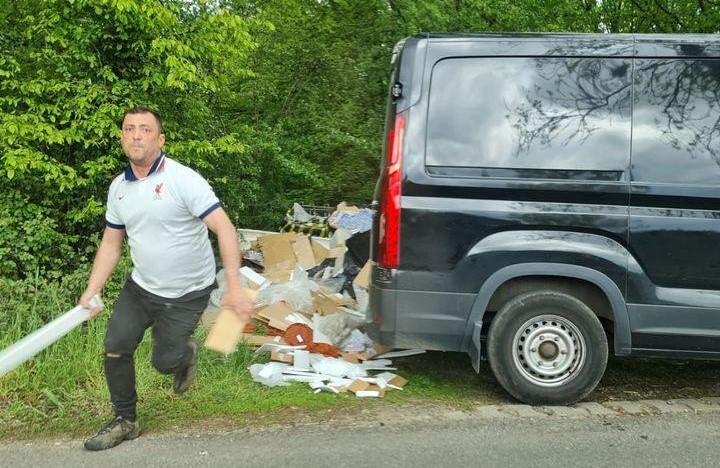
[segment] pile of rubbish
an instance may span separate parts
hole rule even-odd
[[[256,353],[268,353],[270,361],[264,364],[253,364],[249,369],[254,381],[269,386],[288,385],[292,382],[305,382],[316,392],[350,392],[359,397],[381,397],[389,390],[403,388],[407,381],[393,372],[391,357],[405,356],[424,352],[420,350],[393,351],[376,344],[362,331],[368,301],[370,210],[341,203],[327,219],[314,219],[297,203],[288,214],[289,224],[305,226],[327,222],[333,230],[331,237],[311,236],[301,232],[276,233],[246,229],[238,229],[238,238],[243,258],[240,274],[243,285],[257,292],[256,305],[252,313],[253,323],[246,325],[239,338],[247,344],[257,347]],[[203,325],[210,326],[218,319],[225,283],[224,270],[217,274],[218,289],[212,292],[210,303],[202,319]]]

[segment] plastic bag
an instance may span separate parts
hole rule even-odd
[[[293,272],[289,282],[272,284],[259,292],[257,302],[267,304],[272,304],[281,300],[286,302],[292,309],[309,313],[312,313],[312,299],[311,292],[318,289],[318,286],[309,279],[302,267],[298,265]]]
[[[327,343],[337,348],[344,341],[349,337],[352,331],[349,325],[348,318],[345,314],[336,314],[324,316],[316,314],[313,317],[313,341],[317,343]]]
[[[359,365],[339,359],[328,357],[324,357],[319,359],[313,359],[311,364],[315,372],[323,375],[341,378],[346,377],[350,379],[367,376],[367,372]]]

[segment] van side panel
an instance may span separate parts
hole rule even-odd
[[[720,42],[707,36],[637,35],[487,35],[464,37],[413,37],[411,51],[399,64],[403,96],[395,102],[405,118],[406,130],[403,150],[399,269],[373,268],[369,310],[375,324],[369,329],[382,343],[402,347],[468,351],[478,363],[484,313],[500,271],[512,271],[512,277],[551,275],[588,281],[605,293],[612,306],[615,353],[693,357],[720,357],[720,123]]]
[[[619,245],[627,247],[629,146],[630,142],[630,61],[622,55],[632,55],[632,41],[627,39],[606,43],[509,40],[493,40],[451,44],[428,42],[420,101],[403,111],[406,119],[401,210],[400,268],[382,281],[374,276],[370,310],[381,310],[382,341],[400,347],[421,347],[448,350],[468,350],[467,333],[473,303],[486,279],[497,270],[517,262],[545,262],[549,258],[569,264],[589,264],[608,275],[624,294],[626,270],[624,260],[614,261],[569,249],[565,253],[551,250],[520,251],[504,248],[478,255],[470,252],[485,239],[499,232],[536,230],[565,232],[570,228],[606,238]],[[515,66],[509,55],[517,55],[523,69],[537,67],[537,73],[524,79],[551,93],[558,70],[567,77],[562,86],[570,85],[572,67],[581,66],[588,84],[597,73],[612,75],[614,89],[596,89],[597,93],[614,92],[613,104],[599,105],[597,116],[581,116],[574,97],[566,102],[570,120],[592,122],[593,127],[573,136],[571,129],[561,135],[543,134],[540,128],[533,142],[520,132],[515,137],[521,152],[526,153],[522,167],[495,166],[480,153],[473,162],[475,147],[493,151],[493,145],[475,137],[482,126],[477,122],[487,111],[475,107],[466,90],[476,89],[474,81],[444,86],[433,102],[433,80],[455,80],[454,66],[458,65],[466,76],[486,80],[503,67],[509,70]],[[579,164],[564,166],[562,160],[548,168],[532,156],[536,153],[548,154],[555,147],[566,158]],[[610,135],[611,146],[581,144],[592,137],[593,131]],[[519,105],[534,105],[521,95],[524,84],[508,91]],[[487,101],[487,81],[477,82],[478,100]],[[508,111],[500,108],[500,123],[506,129],[514,128],[512,123],[502,123]],[[599,59],[573,59],[594,51]],[[449,122],[453,124],[433,135],[434,129]],[[512,78],[500,72],[496,80],[505,81]],[[475,127],[457,128],[466,122],[475,123]],[[452,146],[460,140],[466,147]],[[444,135],[453,135],[445,144]],[[559,139],[573,138],[571,143]]]

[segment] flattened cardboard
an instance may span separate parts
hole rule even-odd
[[[323,295],[316,295],[313,299],[313,311],[318,314],[323,316],[337,314],[343,312],[333,300]]]
[[[290,275],[296,264],[296,258],[292,243],[296,237],[296,233],[282,233],[262,236],[257,239],[258,244],[263,256],[264,266],[264,276],[274,282],[285,282],[290,279]]]
[[[266,324],[270,327],[278,330],[285,331],[286,331],[289,325],[286,321],[282,320],[283,321],[272,319]]]
[[[351,306],[355,305],[355,301],[351,298],[338,293],[324,296],[333,301],[336,305],[341,306]]]
[[[266,269],[264,272],[264,276],[268,278],[272,283],[284,283],[290,281],[295,262],[291,262],[287,262],[277,265],[272,269]]]
[[[279,301],[268,306],[258,312],[258,315],[269,322],[271,326],[278,328],[284,331],[292,323],[285,320],[287,316],[293,313],[293,309],[283,301]]]
[[[287,345],[283,338],[279,336],[269,336],[255,335],[244,333],[240,335],[240,339],[244,340],[248,345],[255,346],[260,346],[266,343],[270,343],[277,344]]]
[[[267,307],[267,305],[263,304],[262,305],[258,305],[253,309],[252,314],[252,318],[267,324],[268,320],[264,317],[262,317],[259,313]]]
[[[408,382],[406,379],[396,374],[388,372],[383,373],[379,374],[375,377],[379,380],[383,380],[385,383],[402,389]]]
[[[376,343],[372,345],[372,348],[365,352],[359,354],[359,358],[363,361],[369,360],[376,356],[386,353],[395,349],[391,347],[385,347]]]
[[[235,312],[229,309],[221,309],[214,324],[208,334],[204,346],[208,349],[224,353],[229,353],[235,350],[238,341],[245,328],[246,322],[239,317]]]
[[[370,385],[368,382],[359,379],[355,379],[347,388],[347,390],[353,393],[357,393],[358,391],[362,391],[367,389]]]
[[[266,270],[271,269],[279,265],[283,265],[290,261],[290,269],[294,268],[295,264],[295,256],[291,242],[296,238],[296,233],[281,233],[262,236],[257,239],[258,244],[263,255],[264,265]]]
[[[360,363],[359,357],[357,352],[340,352],[340,354],[344,361],[356,364]]]
[[[316,264],[320,264],[328,257],[329,249],[323,246],[321,243],[314,239],[311,239],[311,246]]]
[[[371,268],[369,260],[362,268],[356,277],[353,281],[353,285],[367,290],[369,289],[370,275]]]
[[[408,383],[407,379],[404,378],[400,376],[396,375],[396,376],[386,383],[393,385],[397,387],[402,388]]]
[[[313,251],[308,237],[298,233],[292,242],[292,246],[297,262],[306,270],[313,268],[317,265]]]
[[[276,351],[272,351],[270,357],[271,360],[274,361],[281,362],[293,365],[294,359],[293,355],[289,353],[284,353]]]

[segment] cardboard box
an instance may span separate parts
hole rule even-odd
[[[208,334],[204,346],[208,349],[224,353],[229,353],[234,351],[237,345],[239,339],[245,328],[246,322],[239,317],[235,312],[229,309],[221,309],[214,324]]]
[[[384,397],[385,390],[376,385],[360,379],[355,379],[346,389],[359,397]]]

